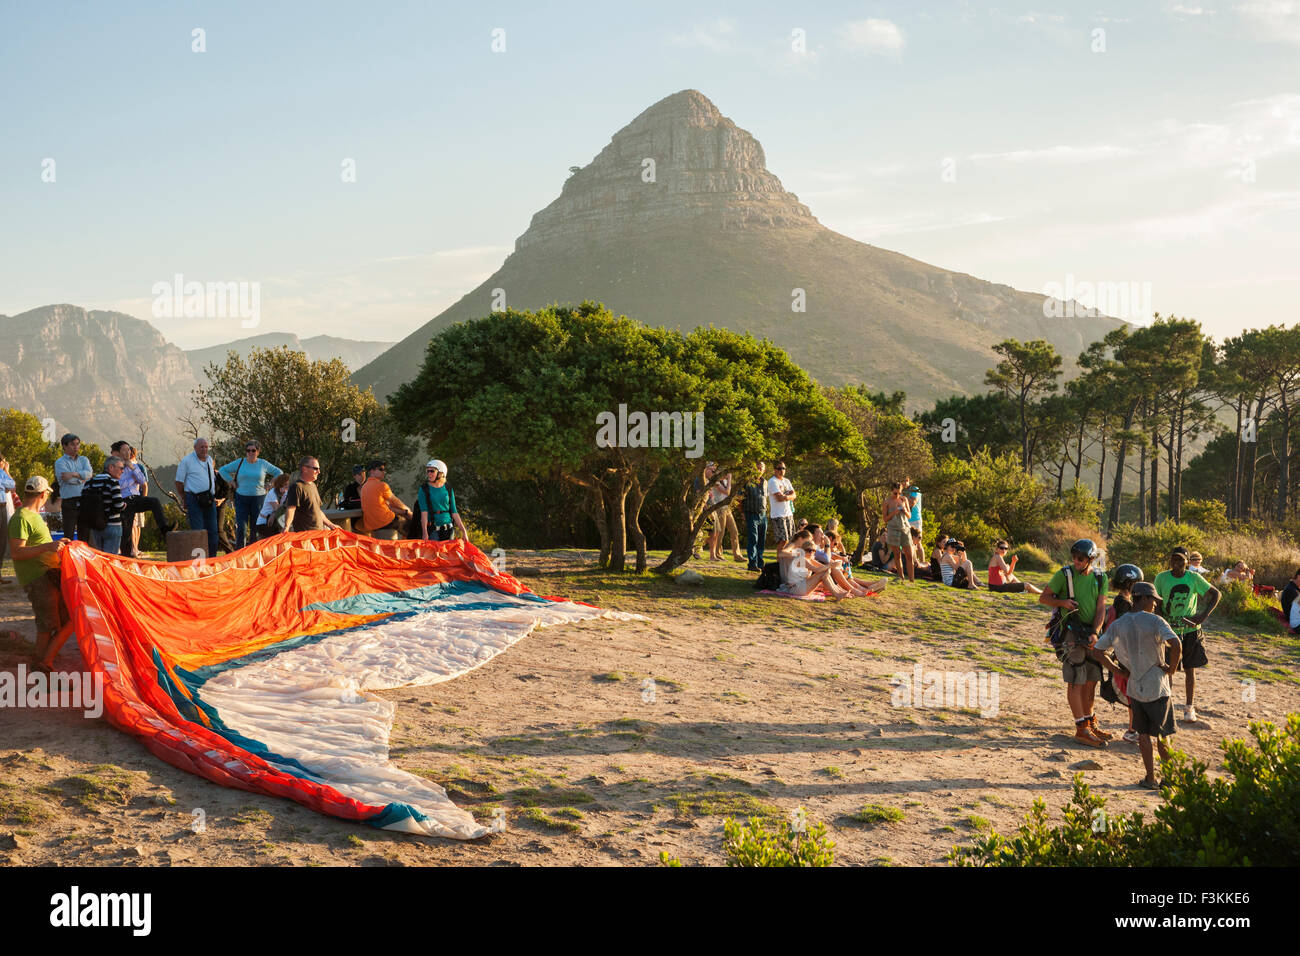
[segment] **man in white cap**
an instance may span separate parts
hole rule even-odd
[[[35,475],[27,478],[23,496],[23,506],[9,522],[8,537],[17,579],[26,592],[31,602],[36,623],[37,637],[35,655],[39,667],[48,670],[52,642],[63,626],[70,618],[61,595],[60,564],[59,552],[71,540],[67,536],[55,542],[40,514],[53,489],[43,476]]]
[[[447,466],[442,460],[434,459],[426,463],[426,482],[421,485],[417,496],[420,512],[421,539],[443,541],[454,538],[455,529],[459,529],[461,536],[468,542],[468,534],[458,512],[453,490],[446,484]]]

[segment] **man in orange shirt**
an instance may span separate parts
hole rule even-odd
[[[361,505],[365,530],[371,534],[384,530],[396,530],[400,533],[402,517],[410,518],[414,513],[392,491],[386,480],[386,462],[375,460],[367,464],[367,477],[360,489]]]

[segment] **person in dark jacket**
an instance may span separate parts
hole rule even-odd
[[[748,571],[761,571],[765,563],[763,555],[767,531],[766,498],[765,482],[763,478],[766,463],[759,461],[757,465],[757,477],[743,487],[742,504],[746,527]]]

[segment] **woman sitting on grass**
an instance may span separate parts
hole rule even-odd
[[[976,577],[972,563],[967,557],[964,542],[954,539],[949,539],[947,543],[947,550],[945,558],[949,571],[944,572],[944,582],[954,587],[973,590],[981,588]]]
[[[1007,592],[1041,594],[1043,589],[1019,580],[1013,572],[1018,561],[1018,556],[1012,554],[1008,560],[1009,543],[1004,539],[997,542],[993,554],[989,559],[988,572],[988,590],[996,592]]]
[[[778,553],[782,583],[779,590],[796,597],[803,597],[822,587],[834,598],[839,599],[848,596],[848,592],[835,584],[831,577],[832,567],[817,561],[815,555],[816,548],[812,535],[806,529],[797,533]]]
[[[811,533],[815,548],[814,557],[818,563],[826,565],[831,569],[830,580],[837,586],[847,592],[849,597],[864,597],[879,589],[879,583],[875,589],[860,584],[853,580],[850,572],[845,570],[842,553],[836,553],[831,540],[817,524],[810,524],[806,530]]]
[[[922,541],[922,532],[918,529],[912,528],[910,532],[912,540],[914,562],[917,577],[927,580],[940,580],[932,561],[927,561],[926,554]]]
[[[1239,560],[1230,569],[1225,569],[1220,576],[1219,583],[1225,585],[1235,581],[1244,581],[1248,583],[1253,583],[1255,571],[1247,566],[1245,561]]]

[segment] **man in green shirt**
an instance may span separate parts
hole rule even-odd
[[[9,522],[8,537],[18,582],[25,590],[33,607],[37,636],[35,655],[38,667],[48,670],[58,647],[52,642],[70,617],[62,598],[59,566],[61,549],[69,543],[66,538],[54,541],[40,513],[53,490],[46,479],[36,474],[26,480],[22,507]]]
[[[1106,575],[1092,570],[1092,563],[1099,553],[1091,540],[1081,539],[1071,546],[1072,567],[1058,569],[1039,598],[1039,604],[1060,609],[1064,640],[1063,677],[1067,685],[1067,698],[1074,721],[1074,740],[1092,747],[1104,747],[1112,736],[1098,727],[1093,709],[1097,685],[1101,679],[1101,666],[1087,653],[1097,640],[1105,614]]]
[[[1208,660],[1204,647],[1201,626],[1220,600],[1222,594],[1200,575],[1190,570],[1188,550],[1182,546],[1174,548],[1170,555],[1170,570],[1160,572],[1153,583],[1161,600],[1161,613],[1182,643],[1182,666],[1185,672],[1186,703],[1184,720],[1196,723],[1197,717],[1194,704],[1195,669],[1206,666]]]

